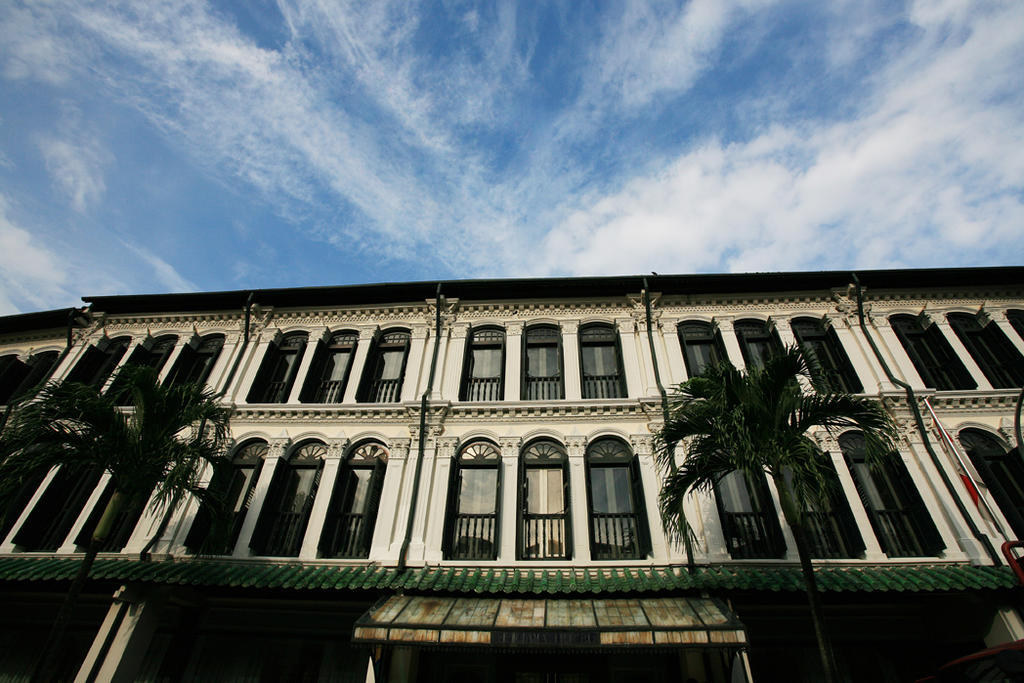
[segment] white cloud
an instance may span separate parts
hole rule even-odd
[[[30,232],[15,224],[8,214],[7,200],[0,194],[0,281],[2,285],[0,297],[0,315],[19,313],[27,303],[31,308],[50,308],[55,301],[71,302],[75,298],[65,289],[68,282],[66,270],[58,255],[34,238]]]
[[[191,292],[199,290],[197,286],[179,273],[176,269],[165,261],[148,250],[138,245],[123,242],[124,246],[152,268],[152,275],[165,290],[171,292]]]
[[[72,71],[72,51],[61,35],[58,19],[44,7],[38,6],[26,8],[18,7],[11,3],[0,15],[0,40],[4,45],[2,60],[2,72],[5,77],[12,80],[35,79],[51,85],[62,85],[67,81]]]

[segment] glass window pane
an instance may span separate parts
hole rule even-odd
[[[393,380],[401,378],[401,367],[404,354],[404,349],[388,350],[383,352],[381,360],[382,367],[380,377],[383,380]]]
[[[582,348],[583,370],[584,374],[591,376],[606,376],[617,375],[618,371],[615,349],[614,345],[602,345],[600,346],[587,346]]]
[[[591,488],[594,513],[629,513],[633,512],[630,498],[629,473],[627,467],[596,467],[591,469]]]
[[[292,494],[290,500],[286,498],[286,511],[298,513],[303,510],[312,492],[314,480],[316,476],[317,470],[313,468],[302,468],[293,471],[289,489]]]
[[[345,508],[342,512],[358,514],[362,513],[366,504],[367,494],[372,476],[373,472],[371,469],[366,468],[362,469],[353,469],[348,471],[351,478],[351,492],[348,498],[345,502]]]
[[[691,375],[696,376],[701,374],[709,367],[719,362],[712,342],[699,342],[695,343],[689,342],[686,347],[688,365]]]
[[[289,374],[292,364],[297,361],[297,354],[293,353],[283,353],[279,358],[275,366],[274,371],[270,379],[272,383],[285,381]]]
[[[492,514],[496,513],[497,497],[497,470],[490,468],[482,468],[478,469],[464,469],[461,473],[461,486],[459,496],[459,513],[466,514]]]
[[[758,511],[752,499],[743,474],[737,471],[733,471],[721,479],[716,486],[723,507],[727,512],[740,513],[749,513]]]
[[[526,471],[528,485],[526,512],[532,514],[557,514],[562,512],[564,507],[562,497],[563,492],[562,481],[562,469],[549,468],[533,468]]]
[[[351,358],[351,352],[347,350],[343,351],[337,351],[331,354],[328,358],[324,376],[325,381],[341,381],[344,377]]]
[[[475,378],[496,378],[501,377],[502,371],[502,353],[500,348],[476,348],[472,350],[472,376]]]
[[[532,347],[527,349],[527,372],[529,377],[556,377],[559,373],[557,347]]]

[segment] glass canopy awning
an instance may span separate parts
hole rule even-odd
[[[353,643],[400,645],[461,647],[483,645],[514,649],[582,649],[632,647],[718,647],[737,648],[746,645],[745,629],[732,612],[716,599],[703,597],[684,597],[593,599],[555,599],[483,598],[393,595],[377,603],[355,623]]]

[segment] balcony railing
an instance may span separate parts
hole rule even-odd
[[[297,556],[301,546],[306,525],[306,511],[286,512],[279,513],[268,538],[264,554],[269,556],[292,557]]]
[[[611,375],[595,376],[584,376],[582,382],[582,397],[586,399],[621,398],[623,394],[620,375],[616,374]]]
[[[859,556],[864,546],[857,547],[856,539],[851,538],[843,521],[835,512],[817,512],[811,511],[806,513],[806,529],[812,557],[821,558],[850,558]]]
[[[315,394],[314,399],[314,403],[341,403],[343,399],[344,382],[341,380],[322,381]]]
[[[338,515],[335,519],[332,532],[328,538],[324,551],[325,557],[353,558],[364,557],[368,556],[368,548],[363,547],[362,540],[365,515],[360,513],[347,513]]]
[[[640,551],[637,533],[637,523],[636,516],[631,513],[592,513],[593,544],[592,553],[594,560],[636,559],[640,557]]]
[[[777,521],[765,514],[758,512],[740,513],[724,512],[722,521],[730,553],[734,559],[769,558],[780,558],[784,551],[784,546],[777,527]]]
[[[523,516],[523,524],[522,555],[523,559],[568,559],[568,551],[566,535],[565,513],[556,514],[527,514]]]
[[[287,399],[287,382],[283,381],[269,383],[264,393],[263,402],[268,403],[284,403]]]
[[[562,381],[560,377],[525,377],[525,400],[556,400],[562,398]]]
[[[371,386],[368,398],[368,402],[375,403],[390,403],[398,401],[401,384],[401,379],[378,379],[373,382]]]
[[[928,555],[916,523],[911,514],[902,510],[892,510],[884,509],[872,511],[879,527],[876,528],[883,551],[890,557],[919,557]]]
[[[483,378],[469,377],[465,389],[465,401],[499,401],[503,399],[502,392],[502,381],[500,377],[489,377]]]
[[[487,560],[496,558],[495,548],[497,523],[496,514],[457,514],[454,524],[450,555],[450,559],[459,560]]]

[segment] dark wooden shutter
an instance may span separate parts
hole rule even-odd
[[[184,542],[185,547],[194,553],[205,550],[204,545],[210,533],[213,521],[210,508],[203,504],[200,498],[200,504]],[[223,495],[229,486],[234,472],[234,467],[225,464],[224,468],[216,468],[207,489],[212,495]],[[243,491],[238,494],[243,496],[247,493]],[[226,508],[222,513],[227,514]]]
[[[650,529],[646,509],[638,457],[634,456],[629,463],[629,474],[633,497],[634,512],[636,521],[639,549],[640,558],[646,557],[652,551]]]
[[[378,458],[374,465],[370,488],[368,494],[358,546],[362,557],[368,556],[373,536],[386,469],[386,463]]]
[[[566,542],[565,559],[572,559],[574,551],[573,537],[572,510],[572,506],[570,494],[570,476],[568,463],[563,460],[562,468],[563,476],[564,513],[564,521]]]
[[[936,555],[944,549],[945,545],[920,495],[903,462],[898,456],[893,455],[886,458],[883,466],[896,488],[900,491],[901,501],[905,506],[906,511],[910,516],[919,534],[922,548],[927,555]]]
[[[318,549],[322,557],[335,557],[337,553],[337,536],[341,522],[340,511],[350,495],[350,491],[355,483],[355,478],[351,469],[346,462],[341,462],[334,484],[325,520],[321,531]]]
[[[307,373],[299,395],[299,402],[316,402],[316,397],[323,380],[324,369],[327,358],[329,355],[326,344],[322,340],[317,342],[313,360]],[[297,361],[301,363],[301,356]]]
[[[17,398],[22,396],[33,390],[47,378],[48,378],[55,365],[59,355],[55,350],[51,352],[46,352],[32,358],[29,363],[30,370],[18,386],[14,389],[13,398]]]
[[[93,532],[98,524],[114,492],[114,487],[112,481],[108,483],[99,499],[91,511],[85,523],[74,540],[75,544],[82,547],[88,546],[92,536]]]
[[[455,519],[458,513],[459,492],[461,488],[461,478],[462,473],[457,455],[452,460],[448,480],[447,500],[442,545],[442,551],[446,559],[451,559],[451,554],[454,548]]]
[[[282,496],[291,470],[290,464],[280,458],[276,465],[273,476],[257,520],[249,545],[255,554],[263,554],[266,549],[267,542],[279,515]]]
[[[82,468],[72,468],[65,465],[61,467],[48,486],[30,515],[12,540],[17,545],[23,546],[28,550],[56,550],[63,542],[102,475],[102,469],[90,470]]]
[[[197,357],[196,349],[190,344],[186,344],[182,348],[174,365],[169,373],[167,382],[168,386],[186,383],[189,381],[193,373]]]
[[[276,344],[269,344],[258,371],[247,397],[247,402],[252,403],[266,402],[266,392],[270,377],[277,363],[279,352]]]

